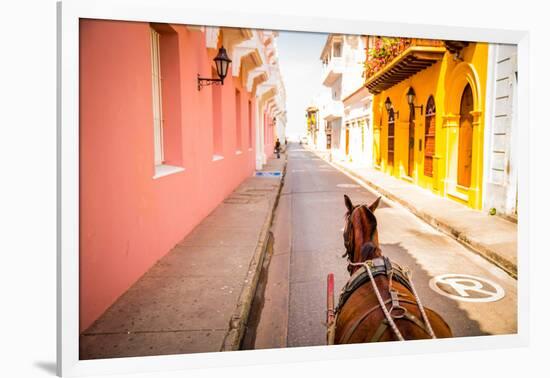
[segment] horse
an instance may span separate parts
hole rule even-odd
[[[438,313],[423,306],[412,281],[410,271],[384,257],[378,240],[377,221],[374,213],[381,201],[380,196],[370,205],[354,205],[348,196],[344,194],[344,200],[347,211],[344,232],[344,243],[346,251],[342,257],[347,257],[350,279],[342,290],[337,306],[328,325],[327,337],[329,344],[343,344],[443,338],[453,337],[450,327]]]

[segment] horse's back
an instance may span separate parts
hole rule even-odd
[[[372,286],[372,282],[368,282],[355,290],[340,309],[336,320],[335,339],[335,344],[345,344],[396,340],[395,335],[387,321]],[[403,336],[405,340],[418,339],[426,339],[431,337],[425,327],[420,327],[419,323],[424,324],[422,315],[415,299],[408,289],[399,283],[394,281],[391,287],[399,293],[399,305],[406,309],[408,313],[408,318],[403,317],[394,319],[395,324]],[[449,326],[438,313],[428,308],[424,307],[426,313],[436,337],[440,338],[453,337]],[[375,278],[378,287],[383,301],[390,301],[387,279],[380,276]],[[410,319],[416,318],[415,323]]]

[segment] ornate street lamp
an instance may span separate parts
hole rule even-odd
[[[226,51],[223,45],[219,50],[217,56],[213,59],[215,63],[216,67],[217,74],[219,78],[218,79],[212,78],[201,78],[199,73],[198,76],[198,90],[200,91],[201,87],[214,84],[223,85],[224,80],[227,75],[228,70],[229,66],[232,61],[228,56]]]
[[[421,115],[423,115],[423,105],[417,106],[414,105],[415,97],[416,97],[414,89],[411,87],[410,87],[406,95],[407,95],[407,101],[408,103],[411,108],[420,108],[421,111]]]
[[[389,115],[390,112],[393,108],[391,101],[389,98],[388,96],[384,104],[386,109]],[[396,118],[399,118],[399,111],[393,113],[396,115]]]
[[[392,106],[391,100],[387,96],[385,103],[385,107],[388,113],[391,110]]]

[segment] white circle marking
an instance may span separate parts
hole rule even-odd
[[[429,282],[430,288],[439,294],[456,300],[467,302],[492,302],[500,300],[505,296],[505,292],[503,288],[494,282],[490,280],[466,274],[444,274],[432,278]],[[440,285],[446,285],[451,287],[456,294],[452,294],[441,289]],[[474,292],[483,295],[483,297],[471,297],[469,292]],[[484,288],[488,286],[492,289]]]

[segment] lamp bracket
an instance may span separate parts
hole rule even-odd
[[[422,104],[418,106],[417,106],[413,104],[411,104],[410,107],[413,108],[420,108],[420,114],[422,117],[423,113],[423,104]]]
[[[199,73],[197,76],[198,81],[197,85],[199,92],[201,89],[201,87],[211,85],[223,85],[223,80],[219,78],[218,79],[208,78],[201,78]]]

